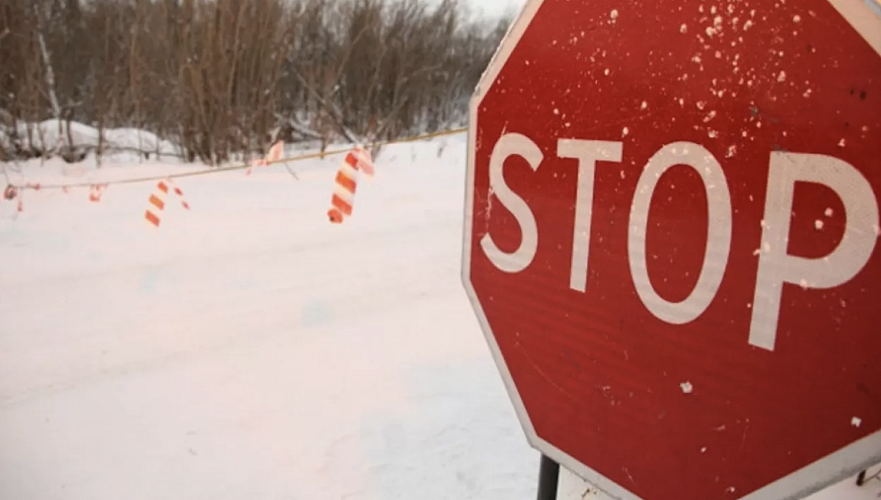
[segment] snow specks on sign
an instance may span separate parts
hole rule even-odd
[[[873,206],[859,175],[878,188],[865,159],[871,157],[880,115],[860,102],[861,94],[875,95],[877,84],[863,77],[878,62],[829,4],[819,0],[781,1],[746,7],[742,2],[663,1],[638,7],[614,1],[582,3],[547,0],[530,2],[493,64],[474,102],[474,135],[485,139],[469,159],[475,243],[488,235],[499,253],[469,252],[471,295],[531,443],[585,476],[611,478],[601,485],[621,498],[651,498],[649,490],[674,497],[730,498],[788,498],[793,484],[761,489],[806,465],[805,456],[824,458],[831,448],[799,439],[793,428],[779,429],[781,420],[814,430],[816,436],[834,427],[838,449],[860,440],[873,444],[881,416],[852,392],[847,407],[833,415],[798,407],[818,404],[811,398],[794,397],[808,378],[814,387],[832,386],[831,377],[847,377],[839,366],[856,366],[866,350],[847,350],[840,339],[872,343],[862,329],[878,313],[863,290],[874,290],[875,259],[854,280],[822,266],[850,255],[859,268],[875,242],[850,232],[850,212],[867,214],[853,228],[876,239]],[[631,417],[664,429],[653,449],[677,449],[691,466],[702,448],[712,449],[684,474],[696,479],[691,490],[676,492],[658,476],[658,463],[639,463],[646,441],[635,444],[621,422]],[[607,411],[582,412],[571,406],[572,395],[596,408],[623,389],[643,405],[655,403],[666,411],[625,414],[629,399]],[[809,359],[818,370],[791,380],[766,376]],[[805,180],[829,168],[845,171],[839,181]],[[797,487],[815,487],[819,475],[804,473],[796,477]],[[824,397],[842,398],[842,388],[856,385],[841,379]],[[851,465],[867,459],[874,451],[848,450]],[[489,221],[482,218],[488,191],[497,207]],[[789,268],[772,283],[768,262],[780,259],[775,269]],[[496,143],[510,143],[509,158],[497,159]],[[505,260],[519,255],[518,272],[504,272]],[[722,429],[683,443],[694,429]],[[591,453],[611,441],[618,456]],[[568,397],[536,375],[538,365]],[[527,159],[531,150],[542,153],[536,168]],[[762,447],[762,436],[773,436],[776,448]],[[729,404],[749,410],[712,412]],[[562,414],[573,416],[571,426],[558,421]],[[731,472],[717,482],[713,478],[723,469]],[[862,420],[859,428],[849,425],[854,415]],[[627,376],[616,370],[625,358]],[[502,164],[503,176],[487,167]],[[708,461],[724,454],[728,463]],[[669,409],[682,408],[676,421]],[[632,382],[639,371],[643,385]]]

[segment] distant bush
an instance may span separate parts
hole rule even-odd
[[[177,143],[186,159],[219,164],[240,153],[254,154],[265,149],[273,134],[291,141],[312,140],[323,146],[332,141],[385,139],[439,129],[464,120],[469,96],[507,28],[508,20],[492,22],[472,18],[456,0],[442,0],[438,5],[421,0],[72,0],[63,1],[3,0],[0,6],[0,126],[6,137],[0,144],[0,159],[44,154],[27,126],[23,131],[19,123],[39,123],[51,118],[94,125],[99,130],[124,127],[144,129]],[[70,136],[69,149],[77,147]]]

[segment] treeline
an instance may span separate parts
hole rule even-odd
[[[51,118],[90,124],[100,129],[128,127],[151,131],[178,144],[186,159],[217,163],[229,160],[233,154],[263,152],[274,131],[290,141],[315,141],[388,139],[443,128],[464,118],[469,96],[507,27],[507,20],[487,21],[472,18],[457,0],[430,3],[426,0],[0,0],[0,117],[13,141],[7,144],[6,156],[37,154],[31,140],[16,133],[12,123],[36,123]]]

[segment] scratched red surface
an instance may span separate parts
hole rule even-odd
[[[817,291],[784,284],[776,348],[771,352],[748,345],[750,310],[755,285],[770,151],[778,150],[831,155],[855,166],[881,195],[881,58],[825,0],[711,3],[704,0],[588,1],[546,0],[476,113],[476,169],[471,280],[538,435],[646,500],[737,499],[881,428],[881,244],[857,278],[837,288]],[[653,317],[636,294],[627,261],[627,232],[630,207],[638,176],[652,153],[673,141],[693,141],[709,149],[722,165],[731,193],[734,216],[731,254],[721,287],[707,311],[692,323],[675,327]],[[648,271],[656,291],[667,300],[685,299],[696,283],[706,244],[707,198],[697,174],[679,165],[662,177],[653,198],[647,233]],[[506,182],[531,205],[539,228],[538,252],[530,267],[516,275],[494,269],[477,242],[488,231],[502,250],[513,251],[521,242],[517,221],[496,201],[488,217],[488,163],[492,148],[503,132],[519,132],[533,139],[546,157],[536,173],[516,156],[505,162]],[[587,290],[584,294],[569,289],[577,161],[556,158],[556,143],[560,137],[623,141],[623,163],[598,163]],[[831,189],[800,183],[796,187],[789,253],[807,257],[827,255],[840,242],[845,222],[842,203]],[[695,389],[686,396],[679,385],[687,380]]]

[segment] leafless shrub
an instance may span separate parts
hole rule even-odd
[[[178,144],[184,158],[216,164],[264,152],[274,134],[289,141],[313,141],[324,147],[336,140],[359,142],[394,138],[444,128],[464,121],[467,100],[507,26],[507,19],[493,24],[470,18],[466,9],[455,0],[429,4],[423,0],[0,0],[0,109],[6,113],[0,131],[5,137],[2,154],[19,158],[59,154],[77,161],[71,126],[78,121],[99,129],[98,143],[90,146],[99,157],[112,145],[105,142],[104,129],[126,127],[151,131]],[[49,117],[58,119],[63,146],[52,152],[34,135],[43,129],[22,124],[38,124]],[[142,154],[156,153],[145,146]]]

